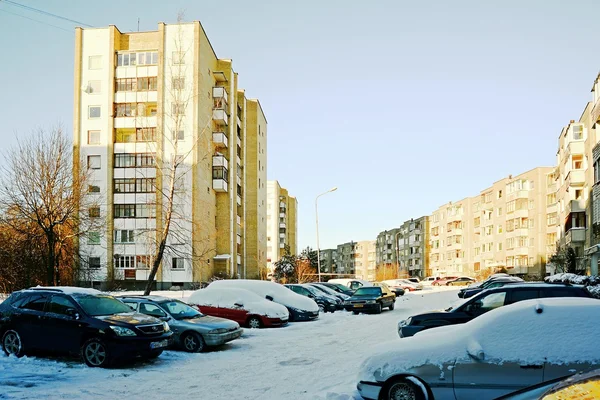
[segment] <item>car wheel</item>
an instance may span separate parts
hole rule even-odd
[[[389,307],[388,307],[390,311],[394,310],[395,306],[395,302],[393,300],[392,302]]]
[[[85,363],[90,367],[99,367],[103,368],[108,366],[110,364],[110,360],[108,350],[105,343],[101,339],[97,338],[93,338],[86,341],[83,345],[81,349],[81,355]]]
[[[204,351],[205,345],[204,341],[202,336],[195,332],[189,332],[184,335],[181,340],[183,347],[185,351],[195,353]]]
[[[382,306],[381,303],[377,303],[375,311],[376,314],[381,314],[382,310]]]
[[[358,315],[359,313],[359,311],[352,311],[354,315]]]
[[[411,381],[411,379],[416,379],[411,377],[408,378],[399,378],[393,379],[386,385],[380,398],[382,400],[424,400],[426,397],[421,388]]]
[[[17,331],[13,330],[7,330],[3,336],[2,341],[2,348],[6,355],[13,355],[17,357],[22,357],[24,354],[24,350],[22,341],[20,336]]]
[[[325,308],[324,304],[320,303],[318,303],[319,311],[320,313],[324,313],[326,312],[326,308]]]
[[[248,327],[252,329],[258,329],[262,327],[261,319],[255,316],[253,316],[248,319]]]

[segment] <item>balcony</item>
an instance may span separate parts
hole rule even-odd
[[[584,140],[575,140],[568,143],[566,151],[566,155],[573,154],[585,154]]]
[[[219,125],[220,125],[224,126],[228,124],[228,116],[225,109],[214,109],[213,112],[213,120]]]
[[[228,96],[227,92],[224,87],[214,87],[213,90],[213,99],[223,99],[225,102],[226,104],[228,101]]]
[[[557,203],[553,203],[555,204],[548,205],[546,209],[546,213],[550,214],[551,213],[557,213],[558,209],[558,205]]]
[[[227,148],[228,146],[228,139],[225,133],[221,132],[213,132],[213,143],[218,147]]]
[[[585,172],[582,168],[577,170],[573,170],[569,171],[565,180],[566,185],[567,187],[572,186],[582,186],[585,182]]]
[[[565,238],[566,244],[569,245],[572,243],[581,243],[585,242],[586,230],[585,228],[581,227],[576,227],[572,228],[566,233]]]
[[[222,154],[218,154],[213,156],[213,167],[223,167],[228,168],[228,162],[226,158]]]
[[[572,200],[567,203],[566,208],[566,214],[569,214],[573,212],[586,212],[585,205],[582,199],[578,199],[576,200]]]
[[[279,228],[284,228],[285,230],[286,226],[286,223],[283,223],[283,222],[279,224]]]
[[[227,192],[228,190],[228,182],[223,179],[213,179],[213,189],[218,192]]]
[[[528,199],[529,197],[529,191],[525,190],[519,190],[514,193],[515,197],[515,199]]]

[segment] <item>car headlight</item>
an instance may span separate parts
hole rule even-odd
[[[350,305],[353,304],[349,301],[344,301],[343,304],[346,305]]]
[[[167,322],[163,322],[164,331],[167,332],[169,332],[171,330],[169,324]]]
[[[111,329],[115,332],[117,336],[137,336],[135,332],[129,328],[117,326],[110,326]]]
[[[221,328],[219,329],[215,329],[210,331],[209,334],[219,334],[226,333],[227,331],[227,329]]]
[[[374,300],[367,300],[366,303],[369,304],[374,304],[378,301]]]

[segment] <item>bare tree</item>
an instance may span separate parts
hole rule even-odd
[[[0,172],[0,206],[3,212],[3,224],[27,236],[29,240],[38,238],[44,243],[45,251],[44,255],[46,274],[45,281],[48,285],[61,283],[60,265],[61,256],[68,254],[73,257],[76,238],[93,228],[93,224],[84,222],[88,215],[85,211],[91,206],[90,198],[84,195],[87,183],[87,170],[83,169],[81,174],[74,176],[73,167],[72,146],[60,126],[49,131],[38,130],[30,136],[18,140],[16,146],[6,151],[4,164]]]

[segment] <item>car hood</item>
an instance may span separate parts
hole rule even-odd
[[[347,301],[351,301],[368,300],[374,300],[380,297],[381,296],[373,295],[368,295],[364,296],[354,296],[350,297]]]
[[[170,325],[177,326],[183,326],[197,329],[197,328],[210,330],[217,329],[234,329],[239,328],[239,324],[234,321],[222,318],[211,316],[205,315],[199,318],[188,319],[178,320],[172,320],[168,321]]]
[[[161,323],[163,322],[158,319],[144,314],[131,312],[133,313],[123,313],[105,316],[99,316],[95,317],[95,318],[111,323],[121,324],[138,325],[143,325]]]

